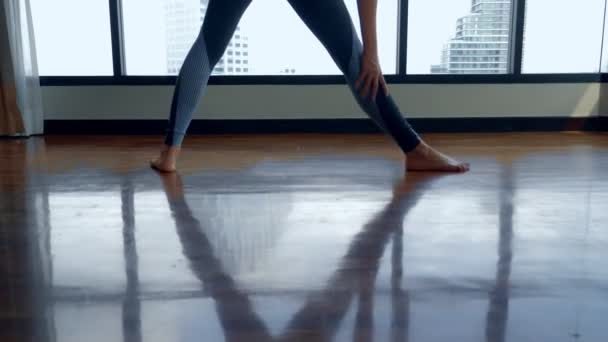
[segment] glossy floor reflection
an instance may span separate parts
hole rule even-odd
[[[0,341],[505,341],[608,341],[608,290],[608,136],[579,134],[515,134],[511,135],[441,135],[429,137],[453,153],[472,162],[473,171],[464,175],[406,174],[395,147],[378,136],[207,137],[190,139],[181,174],[160,176],[144,166],[145,159],[155,151],[150,138],[58,138],[0,141],[0,332]]]

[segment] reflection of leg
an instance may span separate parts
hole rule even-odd
[[[406,341],[408,337],[409,319],[409,300],[408,293],[402,289],[403,259],[403,227],[401,226],[394,232],[393,239],[393,246],[391,263],[392,267],[391,277],[392,311],[391,334],[391,341],[395,342],[400,341]]]
[[[123,230],[123,242],[126,276],[127,286],[122,308],[123,340],[130,342],[137,342],[142,341],[141,332],[141,313],[139,295],[138,262],[135,234],[134,207],[134,201],[133,186],[129,181],[122,186],[121,196],[122,208]]]
[[[377,273],[377,269],[374,270],[364,271],[359,282],[359,298],[358,309],[356,317],[355,326],[354,341],[361,342],[373,341],[373,310],[374,290]]]
[[[497,265],[496,282],[495,287],[491,293],[486,325],[486,340],[493,342],[505,342],[506,328],[508,318],[509,294],[512,254],[512,242],[513,228],[512,224],[513,214],[513,182],[512,171],[509,167],[507,171],[501,174],[502,182],[500,190],[499,211],[499,240],[498,251],[499,257]]]
[[[332,340],[340,323],[347,311],[361,278],[360,271],[375,275],[367,281],[374,281],[385,246],[395,228],[402,227],[404,217],[407,213],[417,202],[424,190],[436,176],[427,179],[423,178],[406,182],[402,181],[395,188],[394,195],[390,203],[365,226],[362,231],[355,236],[340,264],[339,268],[330,279],[324,290],[314,296],[297,312],[289,323],[282,340],[289,341],[296,339],[301,335],[308,337],[312,336],[318,340]]]
[[[194,274],[199,279],[205,290],[209,292],[215,301],[218,315],[226,336],[227,341],[247,340],[256,341],[270,341],[271,337],[264,323],[255,312],[252,304],[246,294],[240,291],[232,278],[223,268],[222,263],[214,256],[213,246],[205,234],[200,222],[194,217],[183,195],[181,181],[176,173],[162,177],[165,187],[171,211],[175,220],[178,236],[183,248],[183,254],[187,259]]]

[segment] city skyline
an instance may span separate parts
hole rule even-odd
[[[511,12],[512,0],[471,0],[470,14],[457,19],[455,35],[444,45],[441,56],[441,63],[437,65],[431,65],[430,72],[434,74],[442,73],[455,74],[481,74],[504,73],[508,71]]]
[[[32,0],[32,8],[40,74],[49,76],[93,75],[112,75],[112,49],[109,11],[106,0],[91,0],[86,4],[72,0],[56,0],[52,2]],[[528,0],[526,4],[523,73],[598,72],[600,65],[604,0],[594,0],[556,4],[548,0]],[[317,74],[339,74],[339,71],[325,50],[284,0],[253,1],[239,25],[249,38],[249,75],[272,75],[291,74],[294,69],[298,75]],[[455,35],[456,20],[471,14],[471,0],[409,0],[407,50],[407,74],[429,74],[433,65],[440,65],[443,48]],[[125,75],[167,75],[167,28],[164,7],[168,0],[123,0],[122,32]],[[378,34],[381,66],[385,74],[396,73],[397,47],[397,0],[379,2],[378,15]],[[346,4],[356,28],[360,32],[356,0],[346,0]],[[604,57],[603,70],[608,70]],[[267,20],[269,13],[273,13],[272,20]],[[608,44],[604,44],[604,49],[608,51]],[[199,27],[191,28],[196,33]]]

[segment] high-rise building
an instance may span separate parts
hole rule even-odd
[[[165,0],[167,43],[167,72],[173,76],[178,73],[189,50],[201,27],[208,5],[208,0]],[[249,54],[248,37],[243,34],[238,25],[234,34],[224,54],[218,62],[213,71],[213,75],[235,75],[248,74],[250,69],[249,62]]]
[[[510,29],[512,0],[472,0],[471,13],[458,19],[455,36],[446,43],[443,49],[440,64],[431,66],[431,73],[466,74],[491,74],[507,72],[509,57],[509,33]]]

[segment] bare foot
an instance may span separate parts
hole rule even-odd
[[[161,172],[176,172],[176,165],[177,157],[179,153],[179,147],[171,146],[164,146],[161,152],[160,157],[154,160],[150,161],[150,166],[154,169]]]
[[[439,152],[430,147],[424,142],[422,142],[412,151],[406,154],[406,169],[412,171],[427,171],[450,172],[467,172],[470,168],[469,164],[458,161]]]

